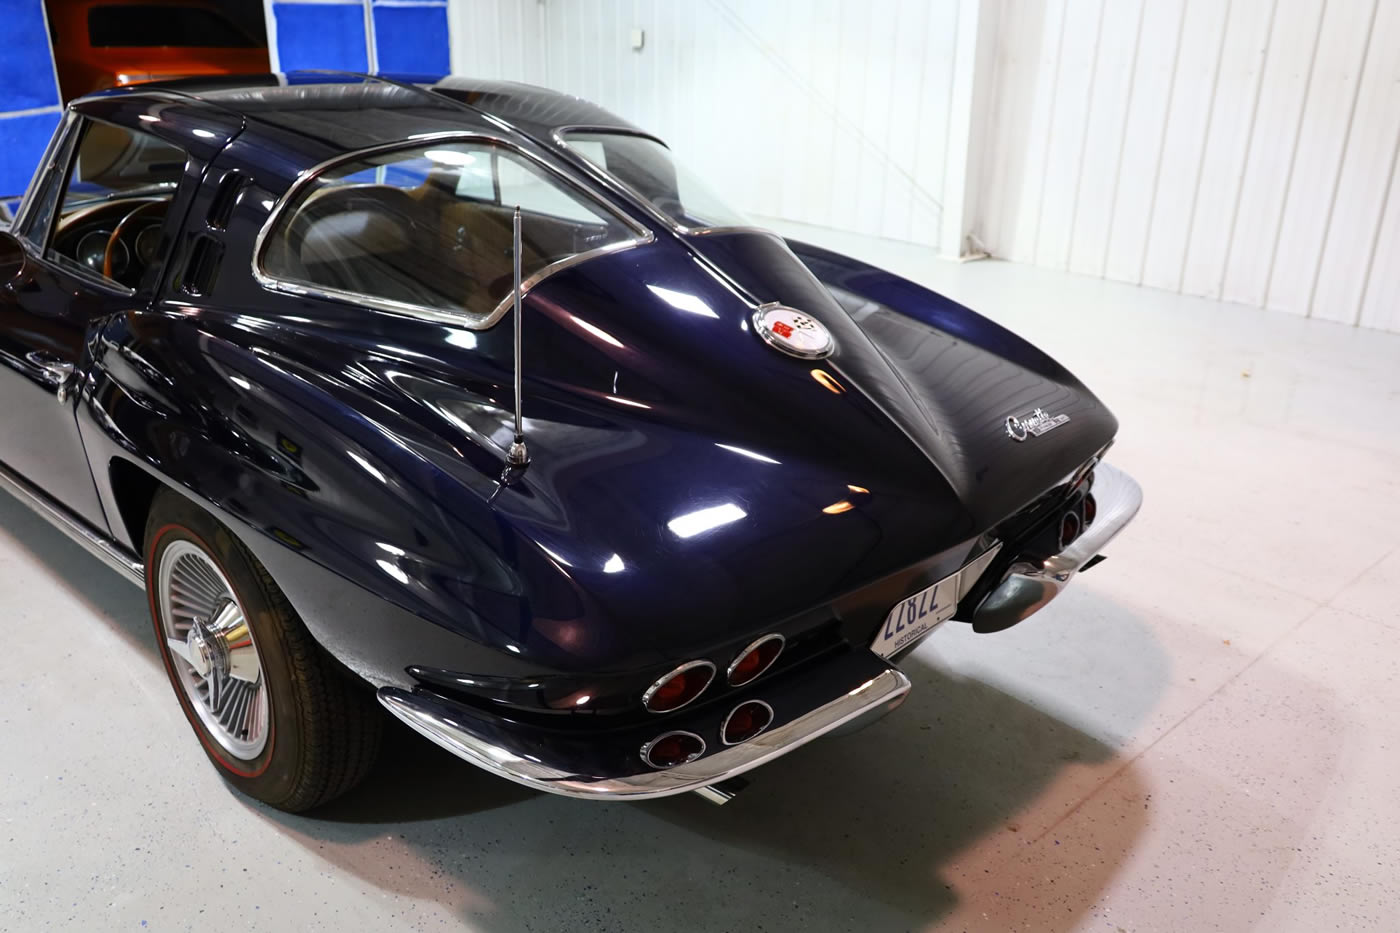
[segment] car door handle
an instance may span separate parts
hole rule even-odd
[[[75,381],[75,365],[71,362],[60,359],[45,351],[33,351],[25,355],[26,359],[43,373],[46,381],[54,390],[57,400],[61,403],[66,403],[70,397]]]

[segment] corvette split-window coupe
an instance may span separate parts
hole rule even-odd
[[[898,706],[912,686],[898,665],[934,628],[952,619],[994,633],[1043,608],[1132,519],[1141,501],[1137,483],[1103,460],[1118,427],[1108,408],[1052,358],[980,315],[899,276],[756,227],[681,167],[661,140],[582,100],[518,84],[314,73],[174,81],[100,92],[69,105],[0,248],[0,485],[148,593],[155,639],[179,703],[209,758],[235,787],[275,807],[304,811],[350,788],[367,772],[389,714],[485,771],[540,790],[582,798],[637,799],[694,791],[722,803],[743,774],[822,735],[866,723]]]

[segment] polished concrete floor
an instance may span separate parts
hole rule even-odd
[[[1115,409],[1123,427],[1111,458],[1143,483],[1146,506],[1104,562],[1031,622],[999,635],[979,636],[954,623],[937,632],[905,664],[916,688],[902,710],[862,733],[809,746],[759,772],[753,785],[724,809],[691,797],[636,804],[596,805],[536,794],[484,775],[397,728],[367,785],[315,816],[284,816],[231,793],[207,763],[178,711],[154,650],[142,596],[2,494],[0,509],[0,929],[9,930],[766,930],[1243,930],[1396,929],[1400,912],[1400,612],[1400,337],[998,263],[944,264],[913,248],[813,231],[797,231],[919,278],[1020,331],[1073,370]]]

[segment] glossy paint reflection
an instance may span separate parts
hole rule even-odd
[[[224,263],[208,295],[167,294],[152,307],[106,319],[88,342],[92,371],[77,418],[113,534],[137,548],[142,528],[123,519],[123,492],[157,476],[214,509],[269,569],[320,641],[371,681],[409,686],[424,679],[524,707],[606,709],[674,661],[711,653],[720,668],[759,630],[786,636],[785,660],[861,639],[905,587],[960,564],[980,534],[1050,486],[1110,439],[1115,425],[1094,397],[1055,363],[987,320],[892,275],[754,232],[685,237],[657,224],[654,242],[567,268],[535,284],[524,299],[524,409],[532,462],[526,470],[504,470],[511,433],[513,343],[508,323],[474,331],[261,288],[250,276],[254,240],[276,201],[305,166],[367,139],[466,129],[501,132],[500,125],[437,94],[344,81],[333,101],[293,87],[214,92],[267,110],[209,158],[208,178],[237,168],[252,180],[222,229],[190,227],[173,243],[172,268],[182,268],[202,238],[219,243]],[[837,351],[817,367],[773,350],[750,329],[756,304],[778,300],[816,318],[835,335]],[[1005,416],[1043,404],[1073,420],[1032,444],[1009,445],[1000,432]],[[570,157],[549,147],[548,134],[522,115],[520,145],[568,170]],[[205,218],[215,192],[207,185],[191,199],[189,217]],[[649,215],[619,194],[617,207],[642,223]],[[112,105],[139,111],[134,92]],[[492,95],[534,94],[501,86]]]

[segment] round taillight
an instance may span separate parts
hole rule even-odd
[[[1083,503],[1084,526],[1087,526],[1093,523],[1096,516],[1097,508],[1096,501],[1093,495],[1090,494],[1085,496]]]
[[[775,633],[762,636],[744,648],[735,658],[729,667],[727,673],[729,683],[734,686],[739,686],[754,680],[774,663],[784,647],[784,637]]]
[[[690,703],[704,691],[715,675],[715,667],[710,661],[698,660],[682,664],[652,684],[643,696],[643,703],[650,712],[659,713],[674,711]]]
[[[725,745],[734,745],[748,740],[759,734],[771,724],[774,715],[772,709],[765,702],[752,700],[741,704],[731,711],[721,726],[721,738]]]
[[[671,768],[694,760],[702,755],[706,747],[703,739],[693,733],[682,731],[675,731],[663,734],[652,740],[642,747],[641,756],[647,764],[659,769]]]
[[[1060,534],[1060,545],[1062,549],[1070,544],[1077,538],[1080,532],[1080,521],[1078,517],[1075,513],[1070,512],[1065,514],[1062,520]]]

